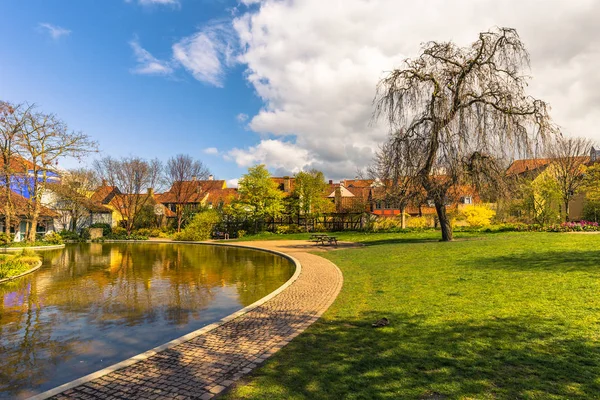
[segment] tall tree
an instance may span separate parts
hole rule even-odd
[[[28,113],[31,106],[19,105],[15,105],[5,102],[0,102],[0,161],[2,164],[1,172],[2,176],[4,204],[3,205],[5,217],[4,225],[5,233],[10,234],[10,230],[13,223],[16,218],[12,195],[11,185],[13,184],[13,177],[17,171],[14,169],[21,169],[18,172],[28,171],[26,165],[16,165],[22,159],[16,157],[18,149],[16,147],[17,137],[21,132],[24,121],[24,114]]]
[[[200,194],[205,194],[208,188],[196,183],[200,181],[208,179],[210,172],[208,168],[199,160],[195,160],[189,155],[180,154],[168,160],[165,169],[165,178],[170,187],[169,194],[170,192],[176,205],[175,210],[177,221],[177,231],[180,232],[185,218],[189,213],[186,207],[192,199],[199,197]]]
[[[152,160],[148,161],[137,157],[125,157],[118,159],[113,158],[109,156],[94,162],[94,165],[99,177],[108,183],[108,185],[118,188],[122,194],[118,194],[111,200],[111,204],[115,207],[117,211],[121,216],[123,223],[128,235],[132,233],[136,220],[145,206],[153,202],[152,193],[160,179],[162,170],[162,166],[159,160]]]
[[[273,181],[270,174],[264,165],[260,164],[249,168],[248,173],[242,176],[238,183],[238,190],[239,196],[237,208],[246,210],[247,214],[256,220],[263,219],[268,216],[276,216],[280,215],[283,209],[283,193],[278,188],[276,182]]]
[[[36,238],[36,228],[40,212],[43,192],[51,176],[58,176],[57,166],[60,160],[66,157],[78,157],[97,151],[97,144],[89,138],[86,134],[69,130],[66,124],[55,115],[42,113],[30,107],[26,110],[22,127],[17,139],[17,145],[22,153],[31,163],[27,178],[23,180],[29,192],[28,204],[29,210],[29,228],[26,239],[32,243]]]
[[[531,97],[525,94],[528,77],[522,74],[522,68],[529,66],[529,56],[516,31],[510,28],[500,28],[478,34],[479,38],[470,47],[462,48],[451,42],[431,42],[424,44],[419,58],[405,60],[403,68],[395,70],[379,82],[375,99],[375,117],[386,117],[390,125],[392,141],[403,142],[415,179],[434,203],[442,231],[442,241],[452,240],[452,230],[446,208],[450,189],[467,182],[477,170],[470,168],[470,162],[474,157],[482,162],[504,158],[519,152],[529,154],[535,150],[536,144],[555,131],[545,102]]]
[[[577,193],[584,183],[583,176],[586,164],[589,160],[589,156],[593,143],[591,140],[580,137],[568,137],[559,136],[547,148],[548,157],[552,159],[551,170],[556,181],[561,194],[565,215],[565,220],[569,222],[569,203]]]

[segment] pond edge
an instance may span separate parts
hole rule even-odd
[[[297,280],[301,272],[302,268],[300,262],[295,258],[285,253],[274,250],[245,245],[241,245],[225,243],[204,242],[174,241],[167,240],[163,241],[154,240],[150,241],[110,241],[113,242],[141,242],[145,243],[190,244],[211,245],[244,248],[275,254],[287,259],[295,265],[295,271],[291,278],[273,292],[251,304],[225,317],[220,320],[149,350],[100,370],[54,388],[28,398],[28,400],[43,400],[111,373],[145,360],[161,352],[186,342],[199,336],[209,332],[222,325],[241,316],[258,307],[281,293]]]
[[[39,269],[42,265],[42,260],[39,260],[34,267],[18,275],[11,277],[0,279],[0,284],[6,282],[22,277],[35,271]]]
[[[0,253],[6,253],[17,252],[22,251],[26,249],[34,251],[53,250],[65,248],[65,244],[60,244],[58,245],[41,246],[21,247],[0,247]]]

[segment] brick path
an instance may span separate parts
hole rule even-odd
[[[342,286],[343,278],[338,268],[328,260],[305,252],[317,248],[305,241],[271,241],[267,242],[239,243],[283,252],[295,257],[303,267],[297,279],[284,291],[248,312],[192,339],[160,352],[145,359],[49,397],[52,393],[46,392],[34,398],[71,399],[209,399],[220,393],[284,346],[319,318],[337,296]]]

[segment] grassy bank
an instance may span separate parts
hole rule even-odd
[[[10,278],[21,274],[31,269],[40,261],[40,257],[31,251],[23,251],[22,253],[16,254],[0,254],[0,279]]]
[[[564,399],[597,398],[600,385],[600,235],[536,233],[460,234],[454,243],[437,242],[439,232],[404,234],[342,234],[340,238],[363,242],[366,247],[319,254],[335,262],[344,273],[344,288],[335,303],[322,318],[228,395],[229,399],[309,399],[322,398],[375,399],[379,398],[400,399]],[[388,327],[373,329],[370,324],[384,316],[392,320]]]

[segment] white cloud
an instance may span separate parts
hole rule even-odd
[[[199,81],[219,87],[223,86],[226,67],[232,65],[234,61],[235,38],[230,23],[216,22],[209,24],[193,35],[185,38],[173,45],[173,57],[178,62]]]
[[[233,178],[235,179],[230,179],[226,181],[226,184],[228,188],[237,188],[238,186],[239,179],[237,178]]]
[[[264,163],[278,174],[288,174],[298,172],[304,167],[312,162],[308,151],[294,144],[277,140],[262,140],[258,145],[245,149],[239,149],[235,148],[231,150],[225,155],[225,159],[235,161],[239,167],[247,167]]]
[[[49,34],[52,39],[55,40],[59,40],[61,37],[70,35],[72,31],[58,26],[47,23],[40,23],[38,26],[41,30]]]
[[[577,2],[546,0],[541,8],[538,0],[479,0],[436,0],[409,2],[393,0],[346,0],[342,2],[315,0],[291,1],[263,0],[242,0],[245,5],[255,5],[233,21],[242,50],[239,60],[247,66],[247,78],[264,102],[264,108],[250,119],[249,128],[259,134],[272,136],[247,149],[235,149],[228,153],[240,166],[263,162],[273,169],[296,170],[303,167],[319,167],[331,178],[354,176],[356,170],[368,164],[376,147],[386,136],[388,130],[381,124],[370,125],[376,83],[385,73],[400,65],[402,59],[418,55],[420,43],[430,40],[453,41],[466,47],[477,38],[477,34],[494,26],[516,27],[532,55],[531,93],[551,103],[556,121],[568,132],[599,139],[600,99],[596,89],[600,84],[600,77],[593,68],[600,63],[600,47],[596,44],[600,34],[596,16],[600,14],[600,0],[581,0]]]
[[[146,50],[141,47],[141,46],[136,38],[129,42],[129,43],[133,50],[138,65],[132,70],[134,73],[148,75],[169,75],[173,73],[173,69],[169,62],[160,60],[156,58]]]
[[[243,113],[239,113],[236,117],[236,120],[241,123],[243,123],[247,121],[249,117],[247,114]]]
[[[203,153],[209,155],[218,155],[219,153],[218,149],[214,147],[211,147],[203,149]]]

